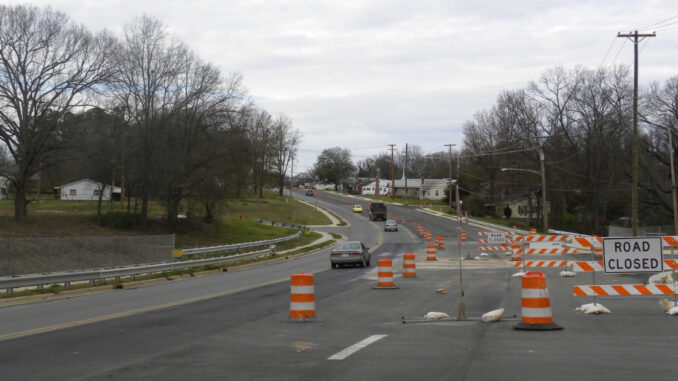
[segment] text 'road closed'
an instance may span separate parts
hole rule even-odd
[[[648,272],[656,272],[663,271],[663,255],[661,238],[657,237],[635,237],[633,238],[607,238],[603,239],[604,272],[609,273]]]

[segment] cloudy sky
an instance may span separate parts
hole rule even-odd
[[[491,107],[500,91],[520,88],[537,79],[543,70],[560,65],[570,68],[576,65],[592,66],[633,63],[633,45],[615,34],[632,30],[657,31],[657,36],[640,43],[640,85],[678,75],[678,0],[575,0],[561,1],[539,0],[414,0],[105,0],[38,0],[10,1],[0,0],[4,4],[32,4],[61,10],[93,30],[105,28],[119,34],[125,23],[145,13],[161,19],[172,33],[185,42],[204,59],[220,66],[223,72],[240,71],[251,97],[272,114],[286,113],[302,133],[301,155],[294,172],[310,167],[322,149],[337,146],[349,148],[355,161],[387,150],[387,143],[396,144],[398,149],[404,149],[405,143],[420,145],[425,152],[442,151],[446,143],[462,144],[461,125],[476,112]]]

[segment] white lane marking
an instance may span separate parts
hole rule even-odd
[[[328,358],[328,360],[342,360],[348,357],[354,353],[383,338],[388,335],[373,335],[351,346],[344,349]]]

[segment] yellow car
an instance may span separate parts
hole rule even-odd
[[[364,210],[363,209],[361,205],[354,205],[352,209],[353,212],[360,213]]]

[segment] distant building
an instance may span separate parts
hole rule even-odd
[[[103,191],[102,200],[109,201],[111,200],[111,196],[113,196],[113,200],[120,200],[120,187],[106,185],[105,190],[103,183],[98,182],[88,179],[82,179],[57,187],[60,191],[60,199],[63,200],[90,201],[98,201],[100,193]]]
[[[438,179],[412,178],[405,180],[404,175],[402,178],[392,182],[390,179],[378,179],[362,186],[362,195],[376,195],[378,190],[378,195],[390,196],[392,183],[394,183],[395,197],[406,197],[415,200],[440,200],[445,199],[445,191],[450,182],[449,179]]]

